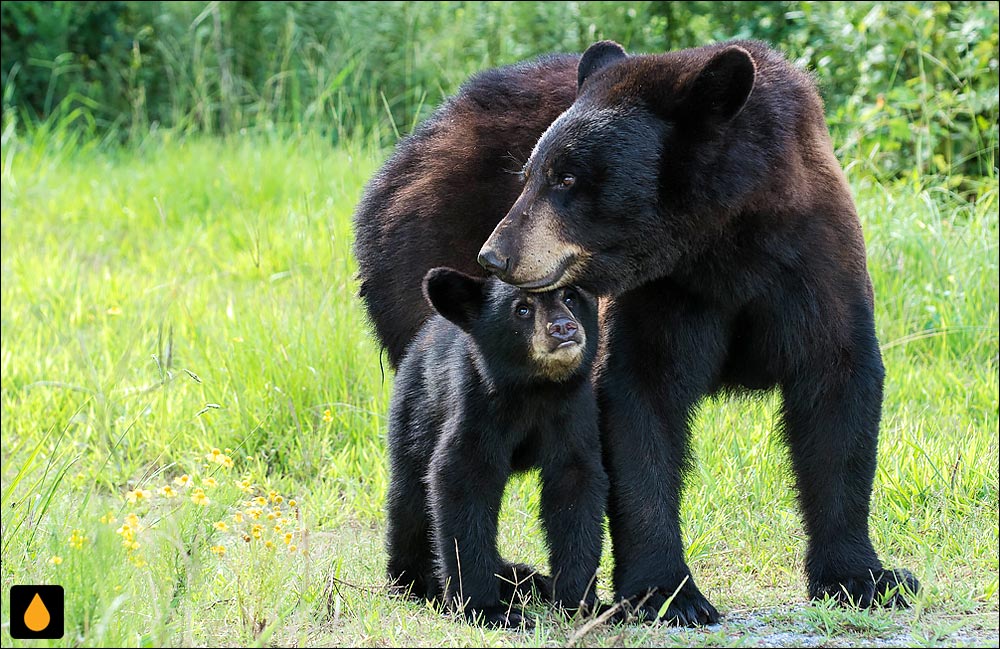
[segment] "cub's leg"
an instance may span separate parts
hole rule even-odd
[[[569,611],[580,609],[589,612],[596,610],[598,602],[596,595],[596,574],[601,556],[604,513],[608,495],[608,480],[601,458],[596,406],[593,398],[584,400],[567,421],[562,421],[559,433],[552,435],[541,462],[541,515],[547,538],[552,576],[552,601]]]
[[[409,416],[409,404],[396,403],[391,414],[389,431],[390,481],[387,497],[387,523],[386,546],[388,557],[388,575],[393,583],[392,588],[396,593],[413,597],[432,599],[440,595],[435,558],[432,541],[426,478],[432,448],[430,439],[420,421]]]
[[[509,463],[498,459],[511,457],[509,451],[496,449],[484,440],[503,436],[472,432],[482,430],[482,422],[477,422],[477,426],[450,426],[438,443],[431,462],[429,485],[436,554],[440,567],[439,577],[446,605],[451,609],[461,611],[469,622],[501,627],[531,626],[531,622],[518,611],[502,603],[498,574],[503,574],[505,565],[497,551],[497,523],[504,489],[510,473]]]

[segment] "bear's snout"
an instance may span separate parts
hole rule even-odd
[[[561,342],[566,342],[572,340],[578,330],[578,325],[571,319],[563,317],[555,320],[547,324],[547,329],[550,336]]]
[[[510,262],[510,258],[502,255],[492,248],[487,243],[481,250],[478,257],[478,263],[487,271],[501,279],[505,278],[509,270]]]

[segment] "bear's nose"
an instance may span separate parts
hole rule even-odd
[[[549,335],[558,340],[564,342],[570,340],[576,333],[578,329],[578,325],[572,320],[568,318],[558,318],[552,322],[548,323],[547,327]]]
[[[510,261],[508,257],[501,257],[493,248],[484,247],[480,252],[478,259],[478,263],[485,269],[498,277],[503,278],[507,273]]]

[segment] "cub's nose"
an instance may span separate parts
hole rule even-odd
[[[506,274],[509,268],[509,258],[500,256],[496,251],[488,247],[484,247],[480,252],[478,258],[478,263],[485,269],[498,277],[503,278]]]
[[[572,339],[578,330],[578,325],[572,320],[568,318],[558,318],[552,322],[548,323],[547,328],[549,335],[562,342]]]

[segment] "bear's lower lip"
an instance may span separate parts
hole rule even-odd
[[[579,344],[577,341],[573,340],[569,340],[560,344],[555,348],[557,349],[561,349],[570,347]]]
[[[523,282],[514,282],[514,285],[521,289],[538,292],[542,292],[558,288],[566,277],[567,271],[576,261],[576,256],[570,255],[562,260],[554,271],[542,278]]]

